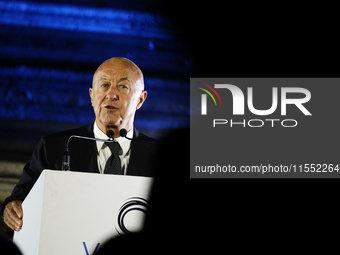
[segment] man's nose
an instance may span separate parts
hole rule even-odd
[[[119,99],[118,92],[117,88],[114,86],[110,86],[109,90],[107,91],[106,98],[109,100],[117,100]]]

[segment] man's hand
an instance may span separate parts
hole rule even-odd
[[[5,222],[7,226],[16,231],[19,231],[21,228],[23,223],[22,219],[23,215],[22,209],[21,207],[22,201],[16,200],[9,202],[5,207],[3,215],[4,217],[4,222]]]

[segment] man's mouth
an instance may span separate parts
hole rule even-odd
[[[108,106],[103,107],[109,110],[118,110],[118,108],[110,105],[106,105]]]

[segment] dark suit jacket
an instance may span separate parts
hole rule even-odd
[[[30,159],[24,168],[23,175],[18,183],[15,187],[10,197],[6,198],[4,205],[13,200],[24,200],[43,170],[46,169],[58,170],[62,169],[63,155],[65,148],[65,143],[71,135],[76,135],[90,137],[94,137],[93,130],[94,123],[76,129],[69,130],[46,136],[40,140],[36,146]],[[127,170],[127,175],[154,177],[154,167],[159,149],[160,145],[157,141],[139,133],[135,128],[134,133],[134,138],[131,142],[131,151],[130,158]],[[70,165],[71,171],[77,171],[99,173],[97,161],[97,151],[96,142],[82,139],[72,138],[69,143]]]

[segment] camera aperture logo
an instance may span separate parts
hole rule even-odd
[[[207,89],[200,87],[199,88],[199,89],[207,93],[201,95],[201,113],[202,115],[206,115],[207,113],[207,95],[208,94],[211,97],[216,107],[217,105],[216,101],[213,95]],[[217,97],[219,101],[221,106],[222,106],[222,102],[220,97],[216,90],[208,84],[202,83],[204,85],[214,93]]]
[[[275,86],[271,87],[271,106],[266,109],[257,109],[254,105],[254,95],[253,91],[257,88],[250,87],[246,87],[245,93],[239,86],[232,84],[224,84],[220,83],[211,85],[201,82],[197,82],[201,84],[197,88],[205,93],[201,93],[201,116],[209,116],[210,113],[215,116],[214,109],[208,109],[208,99],[207,95],[209,95],[215,106],[226,107],[230,107],[230,106],[222,103],[223,96],[227,94],[232,95],[232,115],[239,118],[213,118],[212,121],[212,126],[215,127],[223,125],[227,125],[230,127],[247,127],[256,128],[268,126],[273,127],[279,126],[286,127],[296,127],[298,124],[298,120],[294,118],[271,118],[271,114],[280,114],[280,116],[287,116],[287,106],[294,107],[305,116],[313,116],[307,108],[305,104],[311,100],[311,93],[308,89],[300,87],[279,87]],[[250,114],[246,113],[245,114],[246,106],[249,113],[258,116],[267,116],[264,118],[251,118],[253,119],[240,118],[237,116],[246,116]]]

